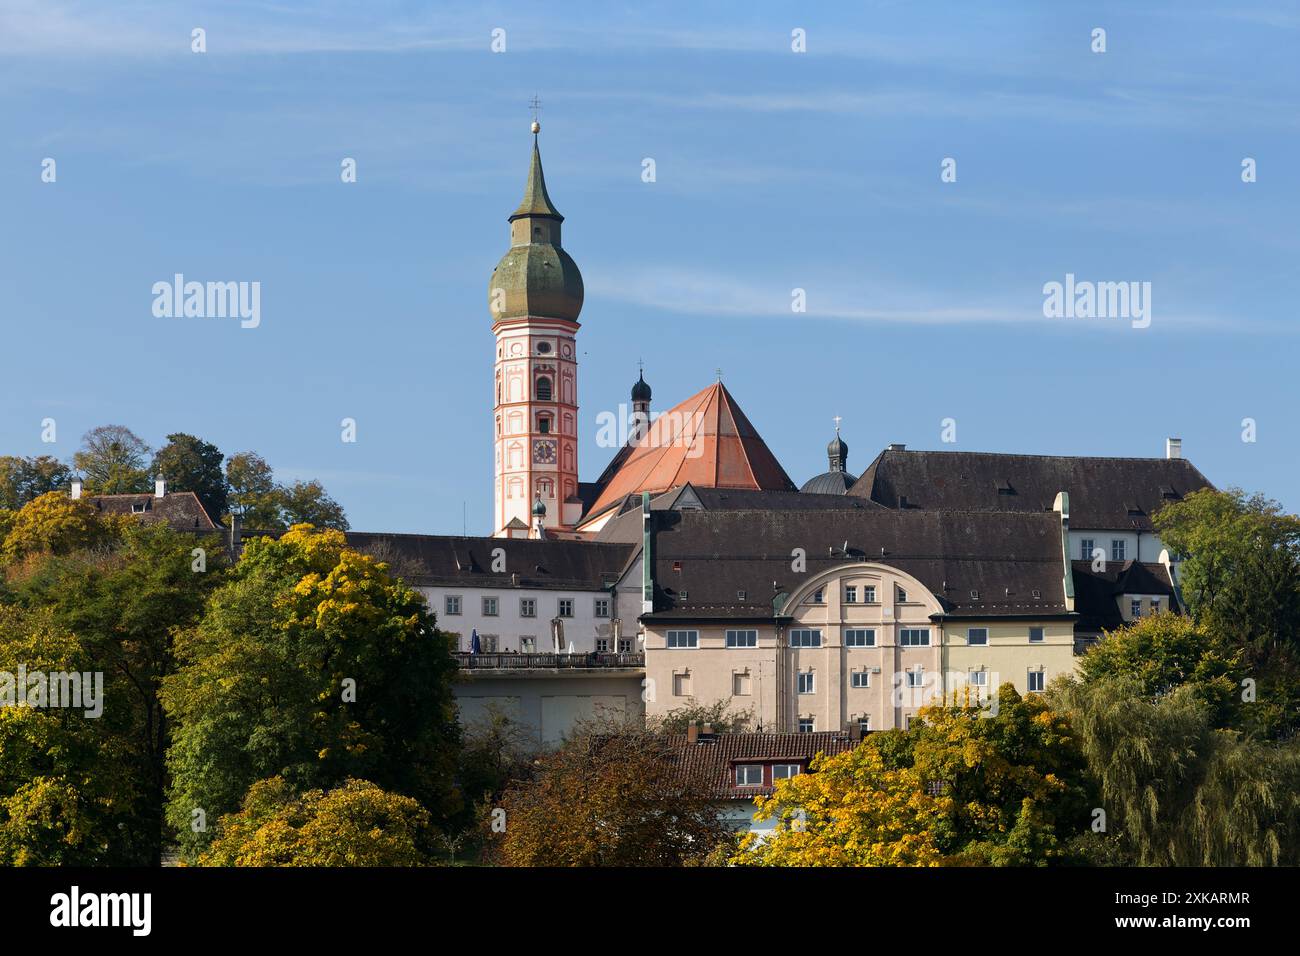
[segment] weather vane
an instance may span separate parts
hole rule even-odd
[[[539,96],[534,95],[530,102],[529,106],[533,113],[532,132],[535,134],[540,131],[540,125],[539,118],[542,107]]]

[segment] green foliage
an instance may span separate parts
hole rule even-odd
[[[278,501],[280,506],[282,523],[289,526],[296,524],[311,524],[316,527],[346,531],[350,527],[342,506],[328,495],[319,481],[295,482],[291,485],[277,488]]]
[[[667,734],[684,734],[692,722],[702,727],[709,725],[715,733],[738,733],[752,728],[753,709],[733,710],[730,699],[721,699],[711,704],[696,704],[676,708],[653,720],[652,725],[657,732]]]
[[[870,735],[854,750],[814,761],[813,772],[779,782],[773,797],[759,799],[759,819],[777,819],[776,828],[764,842],[749,836],[730,862],[741,865],[843,866],[848,865],[1039,865],[1074,862],[1079,856],[1075,838],[1086,829],[1090,800],[1085,764],[1069,722],[1035,694],[1023,699],[1009,683],[1000,687],[996,714],[962,702],[924,708],[911,729]]]
[[[1235,726],[1240,722],[1242,705],[1240,700],[1241,652],[1209,636],[1187,616],[1165,613],[1139,619],[1114,632],[1109,632],[1078,661],[1079,676],[1086,683],[1123,675],[1135,678],[1144,696],[1156,696],[1189,684],[1207,704],[1215,726]]]
[[[143,493],[151,490],[150,477],[145,469],[150,450],[148,445],[128,428],[118,425],[106,425],[92,429],[83,436],[81,449],[74,454],[73,463],[83,474],[85,491],[89,494]]]
[[[341,533],[297,526],[281,538],[251,541],[228,581],[211,596],[200,625],[176,637],[177,671],[165,680],[161,697],[175,728],[167,762],[172,774],[167,815],[189,851],[202,847],[211,835],[190,830],[191,812],[201,807],[210,819],[236,810],[253,782],[279,775],[296,791],[337,786],[349,778],[369,779],[386,789],[409,795],[440,816],[459,809],[453,781],[459,734],[450,687],[456,666],[420,595],[391,578],[383,565],[346,547]]]
[[[67,488],[71,478],[70,468],[51,456],[26,457],[0,456],[0,509],[16,511],[32,500],[46,493]]]
[[[1081,683],[1066,680],[1052,686],[1055,703],[1069,714],[1093,778],[1098,782],[1109,831],[1114,837],[1116,854],[1127,864],[1149,866],[1294,865],[1300,861],[1300,751],[1295,744],[1282,745],[1252,740],[1214,726],[1213,707],[1192,683],[1152,697],[1137,677],[1113,675]]]
[[[199,865],[218,866],[406,867],[428,865],[431,833],[428,814],[414,799],[385,791],[369,781],[349,779],[332,791],[312,790],[298,796],[284,779],[277,777],[253,783],[239,812],[221,817],[213,843],[198,859]]]
[[[227,511],[227,483],[222,469],[223,454],[217,447],[192,435],[181,433],[167,435],[167,444],[155,454],[152,466],[153,476],[166,478],[169,491],[187,491],[195,493],[209,515],[218,521]]]
[[[343,507],[329,496],[319,481],[299,481],[287,486],[276,484],[271,468],[264,459],[252,452],[243,452],[230,457],[226,464],[226,479],[229,490],[229,505],[232,511],[241,515],[246,528],[261,530],[283,530],[295,524],[311,524],[316,527],[345,530],[349,527]]]

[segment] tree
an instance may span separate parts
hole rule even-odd
[[[1079,676],[1086,684],[1115,676],[1129,676],[1137,681],[1144,695],[1152,697],[1189,684],[1210,707],[1215,726],[1235,726],[1239,720],[1241,705],[1238,682],[1242,675],[1240,652],[1207,635],[1188,616],[1165,613],[1139,619],[1114,632],[1109,632],[1078,661]]]
[[[290,525],[301,523],[343,531],[348,530],[349,524],[342,506],[328,495],[319,481],[312,480],[306,482],[298,481],[289,486],[281,486],[278,491],[283,523]]]
[[[252,451],[238,453],[229,457],[226,463],[226,479],[229,491],[228,504],[232,511],[241,515],[246,528],[262,530],[276,530],[282,528],[279,504],[272,469],[265,460]]]
[[[34,499],[4,522],[8,529],[0,546],[0,562],[12,564],[35,554],[66,554],[77,550],[103,547],[120,537],[131,520],[128,516],[101,515],[85,500],[74,500],[60,492],[49,492]]]
[[[77,707],[43,708],[16,705],[15,698],[0,707],[0,865],[142,865],[148,862],[149,833],[156,830],[157,816],[151,819],[137,780],[130,770],[125,742],[104,723]],[[30,693],[12,682],[21,665],[28,675],[57,673],[91,674],[97,669],[92,656],[76,637],[59,626],[48,609],[31,610],[0,604],[0,673],[8,675],[7,694]],[[103,714],[111,711],[105,687]]]
[[[538,758],[533,779],[511,786],[501,799],[506,829],[495,837],[493,857],[508,866],[676,866],[704,861],[716,847],[729,841],[732,833],[719,818],[711,780],[680,765],[663,737],[630,724],[616,727],[589,723],[579,725],[561,747]]]
[[[1213,707],[1189,684],[1152,697],[1137,676],[1113,675],[1083,683],[1062,680],[1051,688],[1056,705],[1069,713],[1092,777],[1098,782],[1106,823],[1123,863],[1142,866],[1295,865],[1300,862],[1300,748],[1248,739],[1214,726]]]
[[[753,709],[733,710],[729,699],[721,699],[710,705],[696,704],[676,708],[651,721],[651,725],[657,732],[667,734],[684,734],[692,723],[702,726],[710,725],[715,733],[741,733],[749,729],[753,718]]]
[[[92,494],[142,493],[151,490],[149,476],[144,467],[150,452],[149,446],[129,429],[118,425],[106,425],[92,429],[83,436],[81,449],[74,454],[74,465],[83,473],[85,490]]]
[[[71,471],[65,464],[50,456],[24,458],[9,456],[0,456],[0,509],[18,510],[30,501],[48,492],[66,489],[71,478]]]
[[[1222,492],[1206,488],[1160,510],[1152,519],[1168,547],[1186,556],[1179,569],[1183,597],[1203,632],[1228,646],[1241,649],[1241,665],[1257,684],[1257,701],[1243,712],[1247,728],[1257,736],[1284,738],[1300,731],[1300,517],[1284,513],[1276,502],[1232,488]]]
[[[140,813],[145,823],[136,826],[136,846],[148,855],[139,863],[156,865],[161,854],[163,798],[166,780],[165,759],[169,730],[158,695],[164,677],[173,670],[172,634],[197,623],[206,599],[222,578],[223,551],[215,546],[197,571],[193,552],[204,540],[177,532],[165,524],[142,525],[129,520],[112,552],[48,555],[27,565],[23,579],[14,586],[15,599],[27,607],[45,609],[57,625],[76,635],[95,670],[104,674],[106,696],[113,702],[96,724],[117,739],[120,764],[131,772],[141,796]]]
[[[428,865],[431,832],[428,813],[412,798],[390,793],[368,781],[349,779],[330,791],[315,789],[298,796],[282,777],[254,782],[239,812],[221,817],[212,845],[198,857],[200,865],[219,866],[406,867]]]
[[[167,816],[190,852],[210,842],[210,833],[192,831],[193,810],[203,810],[208,820],[237,810],[253,782],[279,775],[296,791],[333,788],[354,777],[412,797],[441,818],[459,809],[453,771],[459,736],[450,684],[457,667],[420,594],[393,580],[383,565],[346,547],[342,533],[296,526],[280,538],[250,541],[229,578],[208,600],[201,624],[176,636],[175,649],[180,666],[163,684],[162,699],[174,729],[168,760],[171,776]]]
[[[152,467],[153,474],[166,479],[169,490],[194,492],[209,515],[218,521],[226,514],[228,489],[222,467],[224,456],[217,447],[192,435],[181,433],[167,435],[167,444],[155,454]]]
[[[851,751],[814,760],[810,773],[779,782],[773,796],[758,799],[759,819],[777,819],[776,829],[761,843],[750,835],[731,861],[743,865],[1037,865],[1072,862],[1079,856],[1075,841],[1086,828],[1089,803],[1084,761],[1068,721],[1036,695],[1022,698],[1009,683],[999,688],[996,713],[963,701],[924,708],[911,729],[872,734]]]

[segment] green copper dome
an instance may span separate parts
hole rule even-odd
[[[564,218],[555,207],[547,193],[538,146],[535,140],[524,197],[516,211],[510,216],[512,245],[496,266],[489,282],[489,309],[494,321],[529,316],[577,321],[584,299],[584,288],[581,274],[575,262],[561,247],[561,224]]]

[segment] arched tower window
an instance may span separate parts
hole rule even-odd
[[[536,395],[536,399],[542,401],[548,401],[552,400],[552,382],[550,378],[546,376],[541,376],[536,379],[535,389]]]

